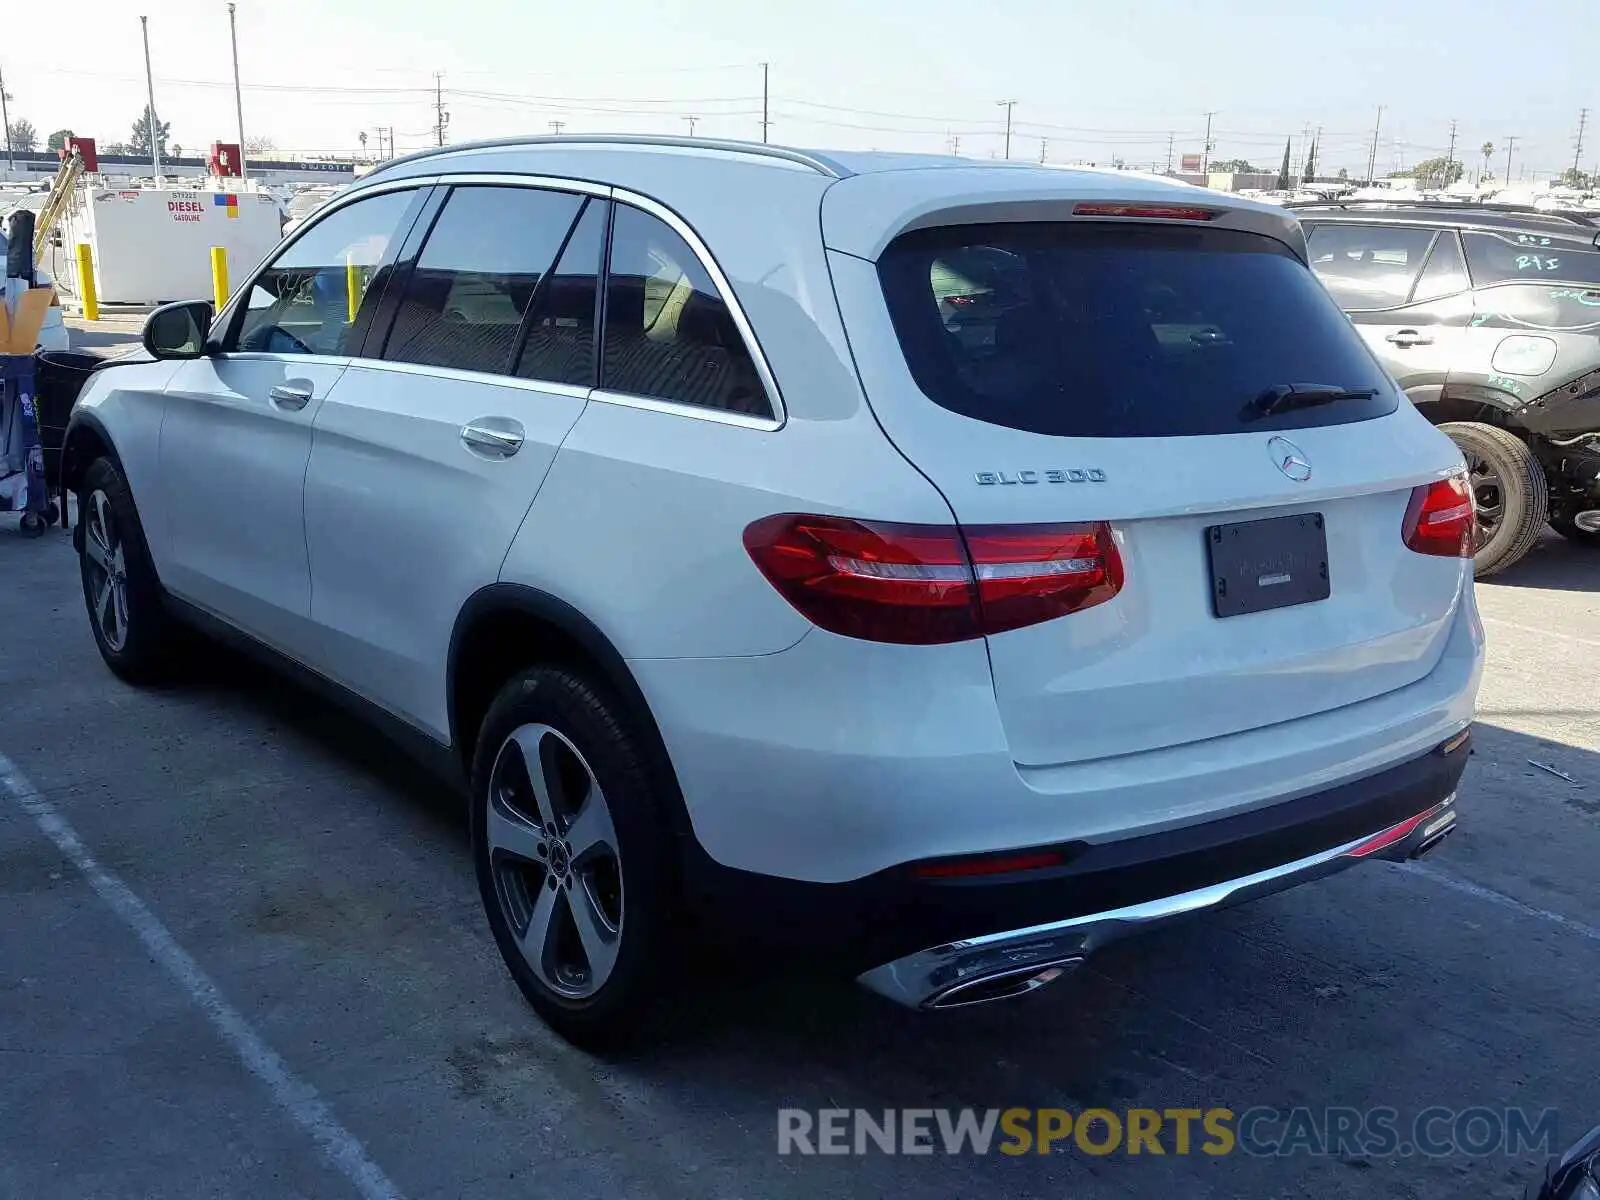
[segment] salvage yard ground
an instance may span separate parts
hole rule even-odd
[[[90,640],[67,538],[26,541],[0,521],[0,1133],[0,1197],[696,1197],[1218,1196],[1515,1197],[1543,1163],[1525,1156],[1414,1158],[1087,1157],[1070,1148],[1049,1157],[801,1158],[777,1155],[778,1108],[1314,1106],[1558,1108],[1564,1142],[1600,1120],[1593,1031],[1600,1027],[1600,888],[1600,555],[1552,539],[1480,593],[1491,645],[1474,760],[1462,787],[1462,829],[1423,865],[1370,867],[1110,949],[1078,974],[1024,1002],[929,1017],[899,1011],[844,983],[784,976],[765,964],[687,963],[694,1000],[655,1053],[606,1064],[565,1046],[537,1023],[502,968],[480,914],[461,813],[382,743],[322,704],[221,652],[196,679],[159,691],[134,691],[105,671]]]

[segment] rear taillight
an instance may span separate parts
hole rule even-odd
[[[1474,498],[1465,476],[1459,474],[1413,489],[1404,518],[1403,541],[1408,548],[1419,553],[1438,556],[1470,558],[1474,552],[1476,525]]]
[[[1111,599],[1123,585],[1123,564],[1108,523],[971,527],[890,524],[835,517],[781,514],[755,521],[744,533],[745,549],[768,580],[803,616],[830,632],[867,640],[905,644],[935,644],[966,640],[1053,619]]]

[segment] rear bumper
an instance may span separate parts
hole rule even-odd
[[[1380,771],[1248,812],[1115,841],[1063,843],[1035,849],[1057,853],[1060,865],[972,876],[927,875],[950,860],[910,862],[846,884],[812,884],[731,870],[696,854],[690,879],[693,892],[717,914],[732,914],[765,943],[821,953],[874,990],[914,1007],[932,1004],[956,986],[1003,971],[1076,960],[1105,942],[1181,914],[1229,905],[1332,873],[1367,858],[1407,859],[1454,828],[1454,794],[1470,753],[1470,737],[1463,731],[1425,753]]]
[[[1402,861],[1425,854],[1452,832],[1456,823],[1454,791],[1434,805],[1372,836],[1358,838],[1300,858],[1212,884],[1113,909],[948,942],[908,954],[862,973],[857,981],[871,990],[911,1008],[957,1007],[1017,995],[1049,982],[1106,944],[1191,914],[1225,908],[1334,874],[1368,858]]]

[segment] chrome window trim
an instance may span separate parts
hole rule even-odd
[[[560,191],[604,198],[611,198],[613,187],[595,181],[524,173],[481,172],[443,173],[433,178],[433,182],[441,186],[473,185],[482,186],[509,186],[551,191]]]
[[[593,389],[589,387],[490,372],[451,367],[420,364],[383,359],[354,358],[349,361],[352,369],[380,372],[393,372],[501,387],[510,387],[582,400],[588,399]]]
[[[590,400],[623,407],[713,422],[766,432],[774,432],[782,428],[784,423],[775,419],[702,406],[687,404],[603,389],[596,389],[589,393]]]
[[[787,423],[787,410],[773,373],[758,339],[727,278],[704,242],[690,225],[671,209],[650,197],[621,188],[611,190],[614,202],[631,205],[659,219],[681,237],[697,257],[728,309],[762,384],[772,411],[772,418],[755,418],[718,409],[662,400],[660,404],[668,406],[658,411],[704,412],[739,418],[731,423],[743,425],[752,420],[762,422],[754,428],[780,429]],[[609,393],[616,396],[627,396],[627,393]]]
[[[299,363],[324,366],[342,366],[347,367],[358,360],[352,356],[343,355],[303,354],[263,351],[228,351],[209,356],[215,359],[225,361],[269,361],[278,362],[288,365]]]

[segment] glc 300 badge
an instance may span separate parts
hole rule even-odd
[[[978,485],[1004,485],[1050,483],[1056,484],[1093,482],[1098,483],[1106,482],[1106,473],[1100,468],[1074,468],[1068,469],[1022,470],[1013,472],[1001,471],[980,471],[974,475]]]

